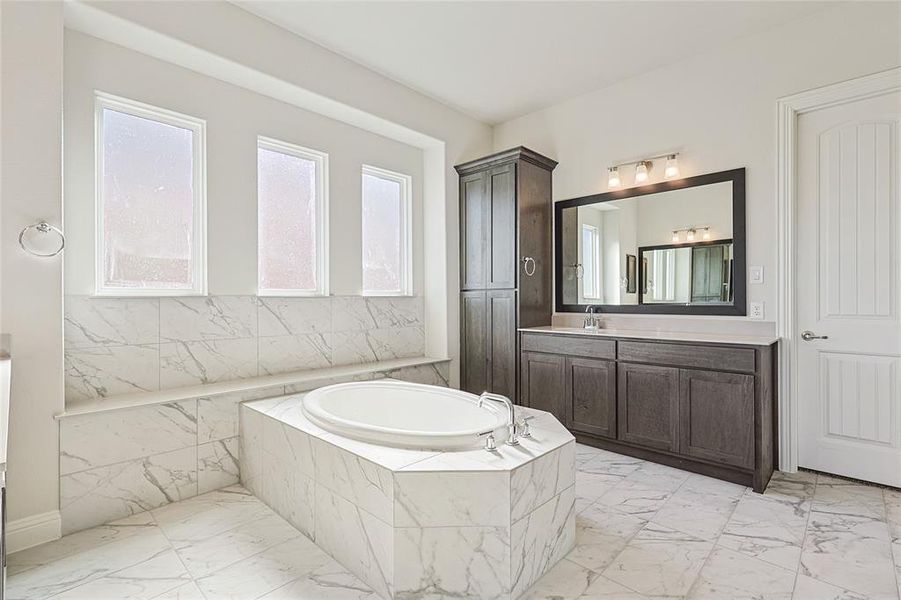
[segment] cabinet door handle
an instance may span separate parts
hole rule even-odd
[[[534,258],[530,257],[525,257],[521,260],[523,260],[524,271],[527,277],[531,277],[534,275],[537,267],[537,264]]]

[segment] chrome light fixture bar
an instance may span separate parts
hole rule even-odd
[[[675,230],[672,233],[672,243],[679,243],[682,241],[680,236],[681,232],[686,234],[686,241],[691,242],[695,241],[697,232],[702,232],[702,239],[706,241],[710,239],[710,226],[699,226]]]
[[[635,165],[634,182],[639,184],[646,183],[649,178],[649,173],[653,166],[653,160],[666,159],[664,167],[663,177],[666,179],[672,179],[679,176],[678,156],[679,152],[653,156],[636,161],[627,162],[621,163],[608,167],[608,189],[617,188],[622,184],[619,169],[626,166]]]

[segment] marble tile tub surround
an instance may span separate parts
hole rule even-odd
[[[311,381],[307,383],[184,399],[179,401],[67,416],[60,420],[60,498],[63,532],[68,533],[111,521],[236,483],[239,478],[239,406],[241,402],[284,395],[344,381],[387,377],[420,383],[447,385],[447,362],[357,373],[353,376]]]
[[[340,296],[317,298],[302,298],[239,296],[219,296],[172,298],[105,298],[65,296],[65,332],[66,400],[69,404],[87,400],[303,370],[420,356],[424,354],[423,301],[421,297],[374,297]]]
[[[480,449],[454,452],[432,452],[376,446],[327,433],[308,421],[301,411],[302,395],[247,403],[241,406],[241,468],[243,484],[383,598],[457,598],[502,599],[517,598],[571,549],[575,536],[574,490],[575,440],[550,414],[522,408],[535,416],[532,439],[524,439],[518,448],[502,446],[496,454]]]
[[[671,592],[664,598],[787,600],[898,600],[898,592],[879,592],[891,583],[891,567],[901,578],[901,492],[860,485],[810,473],[776,474],[764,494],[698,475],[672,473],[644,461],[577,445],[575,492],[578,504],[576,544],[569,554],[520,597],[524,600],[658,600],[657,589]],[[113,599],[125,597],[194,600],[261,598],[267,600],[375,600],[378,596],[365,584],[242,487],[234,486],[81,532],[9,556],[7,597],[11,600],[41,600],[45,598]],[[822,515],[856,515],[858,526],[831,532],[807,522],[824,523]],[[708,514],[708,521],[678,517],[692,512]],[[643,496],[643,515],[632,508]]]

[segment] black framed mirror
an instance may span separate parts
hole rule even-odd
[[[555,298],[557,312],[583,312],[592,305],[600,312],[621,313],[718,315],[744,316],[746,312],[745,169],[736,169],[555,202]]]

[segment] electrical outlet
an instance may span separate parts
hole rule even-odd
[[[748,318],[758,320],[764,319],[764,303],[760,302],[750,302],[749,305]]]
[[[749,283],[754,284],[762,284],[764,280],[763,267],[761,266],[750,266],[748,269]]]

